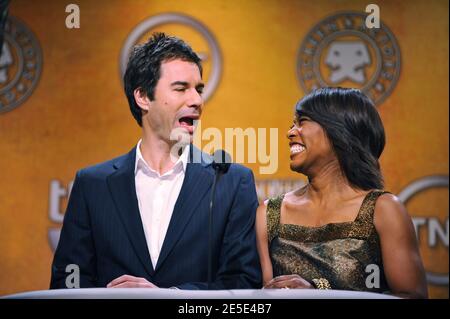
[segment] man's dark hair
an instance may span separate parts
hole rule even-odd
[[[126,70],[124,76],[124,87],[132,115],[140,126],[142,126],[142,113],[141,109],[136,103],[134,96],[134,90],[140,88],[142,92],[146,94],[152,102],[154,99],[154,91],[160,77],[160,73],[161,63],[177,59],[195,63],[199,68],[200,74],[202,74],[201,60],[188,44],[176,37],[168,36],[163,33],[154,33],[146,43],[135,46],[129,58]]]
[[[296,117],[306,116],[321,125],[325,131],[332,145],[339,162],[342,171],[351,185],[362,190],[383,189],[383,180],[378,159],[381,155],[385,145],[385,131],[380,117],[376,108],[371,100],[358,89],[336,88],[320,88],[307,95],[296,104]]]

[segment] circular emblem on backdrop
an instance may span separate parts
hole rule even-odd
[[[36,37],[30,29],[22,22],[16,18],[9,16],[5,24],[4,37],[4,43],[1,50],[0,63],[0,113],[10,111],[23,103],[32,93],[40,77],[42,65],[42,55],[40,46]]]
[[[380,21],[380,28],[366,29],[365,21],[367,14],[355,12],[342,12],[323,19],[311,29],[302,42],[298,55],[297,64],[297,72],[300,83],[304,91],[308,93],[317,88],[331,86],[336,86],[358,88],[371,98],[377,106],[391,93],[395,86],[400,73],[400,64],[401,60],[399,47],[394,36],[387,26]]]
[[[197,52],[203,63],[211,63],[210,72],[203,93],[203,97],[205,101],[209,99],[219,84],[222,68],[222,58],[220,49],[214,37],[208,29],[208,28],[198,21],[191,17],[175,13],[168,13],[150,17],[142,22],[134,28],[128,36],[122,49],[120,55],[120,69],[122,78],[125,72],[130,52],[134,45],[136,45],[142,37],[153,29],[162,25],[175,24],[179,24],[187,26],[195,30],[207,42],[209,53],[201,52]],[[189,39],[183,38],[184,41],[190,43]]]
[[[410,184],[406,187],[398,194],[398,198],[405,204],[413,197],[420,192],[430,188],[449,187],[449,177],[441,175],[435,175],[422,178]],[[449,277],[448,273],[444,274],[440,274],[428,271],[426,275],[428,283],[436,285],[449,285]]]

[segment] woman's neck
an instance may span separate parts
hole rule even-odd
[[[353,188],[349,183],[347,179],[341,170],[338,163],[333,162],[322,167],[318,172],[308,175],[308,184],[306,188],[306,195],[313,201],[319,204],[336,203],[343,199],[351,198],[359,195],[364,192]]]

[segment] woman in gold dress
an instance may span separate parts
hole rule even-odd
[[[366,291],[388,293],[407,298],[427,298],[427,289],[423,266],[419,252],[412,222],[404,206],[395,195],[383,190],[383,182],[378,160],[384,148],[385,138],[383,125],[374,104],[360,90],[339,88],[322,88],[311,93],[297,103],[294,121],[287,134],[290,147],[290,166],[292,170],[307,176],[309,182],[304,187],[265,201],[258,209],[256,223],[257,243],[263,274],[264,288],[315,288]]]

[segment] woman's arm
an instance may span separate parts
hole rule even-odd
[[[427,298],[428,294],[424,268],[422,262],[412,221],[405,207],[396,196],[389,194],[383,194],[378,199],[375,206],[374,221],[375,227],[380,237],[382,257],[384,270],[389,287],[395,295],[406,298]]]
[[[266,213],[267,201],[260,204],[257,209],[256,218],[256,228],[257,248],[259,255],[261,266],[263,278],[263,286],[267,284],[273,277],[273,273],[271,261],[269,253],[268,239],[267,228],[267,222]]]

